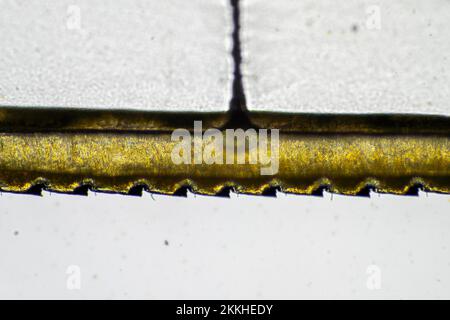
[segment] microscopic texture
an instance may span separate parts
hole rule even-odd
[[[0,0],[0,37],[1,41],[0,60],[0,106],[29,106],[156,110],[163,109],[167,111],[222,111],[227,109],[231,92],[232,59],[229,54],[230,46],[229,35],[232,29],[228,1],[190,0],[153,1],[135,0],[72,0],[18,1]]]
[[[247,0],[242,2],[242,24],[243,72],[248,108],[252,110],[333,113],[416,113],[450,115],[450,2],[442,0],[402,0],[392,1],[386,0],[372,1],[350,0],[343,1],[327,0],[280,0],[276,1],[260,0]]]

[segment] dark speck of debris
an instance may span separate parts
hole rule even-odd
[[[358,32],[359,28],[357,24],[353,24],[351,28],[352,32],[356,32],[354,33]]]
[[[164,243],[165,246],[168,246],[169,244],[168,240],[165,240]]]
[[[15,232],[13,233],[15,236],[19,235],[19,231],[15,230],[17,231],[13,231]]]

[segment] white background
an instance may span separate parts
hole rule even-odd
[[[90,192],[88,197],[44,193],[43,197],[3,193],[0,199],[0,298],[150,298],[154,299],[183,298],[257,299],[300,298],[450,298],[450,196],[421,193],[419,197],[406,197],[372,194],[372,198],[340,196],[327,194],[323,197],[297,196],[278,193],[278,199],[232,194],[231,199],[189,195],[184,198],[145,194],[142,198]],[[81,289],[68,290],[67,283],[72,274],[65,274],[71,264],[81,269]],[[366,272],[372,264],[379,269],[380,290],[366,284],[375,274]]]

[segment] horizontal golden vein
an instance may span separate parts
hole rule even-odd
[[[181,187],[188,186],[195,192],[203,194],[216,194],[226,186],[233,187],[237,192],[259,194],[269,187],[277,187],[286,192],[310,194],[321,186],[327,185],[333,193],[356,194],[369,184],[381,192],[404,194],[411,186],[419,184],[432,191],[449,193],[450,161],[450,140],[448,136],[430,135],[388,135],[294,134],[284,133],[280,134],[279,171],[275,176],[260,176],[259,165],[216,165],[174,165],[169,157],[174,144],[167,133],[99,133],[0,133],[0,188],[5,191],[23,192],[37,184],[44,184],[50,191],[69,192],[82,185],[89,185],[93,190],[126,193],[135,185],[142,185],[153,191],[172,195]]]

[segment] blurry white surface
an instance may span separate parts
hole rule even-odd
[[[91,193],[88,197],[44,193],[44,198],[3,193],[0,200],[0,298],[257,298],[450,298],[450,196],[420,193],[420,197],[403,197],[373,194],[371,199],[326,194],[323,198],[278,194],[278,199],[235,195],[228,199],[188,195],[187,199],[145,194],[143,198]],[[79,274],[80,288],[76,289],[76,280]]]
[[[301,0],[281,0],[277,1],[259,0],[244,0],[242,4],[242,35],[244,85],[249,109],[258,110],[305,112],[372,113],[422,113],[450,115],[450,2],[445,0],[380,0],[376,1],[366,0]]]
[[[176,111],[182,110],[211,111],[226,110],[230,99],[232,62],[229,52],[230,48],[231,16],[228,1],[180,0],[161,1],[157,0],[40,0],[36,1],[0,0],[0,36],[2,48],[0,52],[0,105],[118,108]]]

